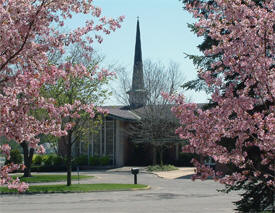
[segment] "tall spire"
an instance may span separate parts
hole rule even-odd
[[[145,105],[146,101],[146,91],[144,87],[143,70],[142,55],[141,42],[140,35],[139,16],[137,19],[136,38],[135,48],[134,63],[133,72],[132,83],[132,87],[130,91],[128,92],[129,96],[130,107],[133,108],[137,108]]]
[[[141,47],[140,32],[139,21],[139,17],[137,20],[136,36],[135,51],[134,61],[134,65],[138,65],[139,63],[142,64],[142,52]],[[141,68],[142,70],[142,67]]]

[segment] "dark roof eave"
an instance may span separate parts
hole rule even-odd
[[[126,118],[114,115],[109,113],[107,116],[108,117],[109,117],[113,118],[117,120],[128,121],[135,122],[139,120],[137,119]]]

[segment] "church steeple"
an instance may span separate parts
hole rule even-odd
[[[137,19],[136,38],[135,48],[134,65],[133,69],[132,86],[131,90],[128,92],[129,96],[130,107],[132,108],[136,108],[144,106],[146,103],[146,91],[144,87],[143,69],[142,56],[141,41],[140,36],[140,32],[139,19]]]
[[[140,33],[139,20],[137,19],[136,37],[135,49],[134,64],[135,65],[141,64],[142,66],[142,53],[141,46]],[[135,73],[135,68],[134,71]],[[142,70],[142,67],[141,68]]]

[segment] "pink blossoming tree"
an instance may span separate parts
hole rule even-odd
[[[274,31],[275,21],[274,0],[259,1],[243,0],[228,0],[198,1],[194,0],[191,4],[186,4],[186,8],[199,20],[195,25],[195,31],[198,36],[208,36],[214,41],[212,46],[204,51],[205,57],[219,56],[214,59],[209,69],[202,68],[198,74],[212,92],[211,105],[206,109],[199,109],[196,104],[185,103],[182,95],[170,97],[178,104],[172,110],[180,121],[181,125],[176,131],[182,139],[187,139],[190,144],[184,147],[184,151],[198,154],[204,157],[211,157],[218,163],[233,168],[225,175],[220,171],[216,171],[206,166],[200,161],[192,160],[197,169],[197,175],[193,177],[205,180],[209,176],[226,185],[228,190],[246,190],[242,197],[247,201],[246,205],[251,207],[253,202],[260,203],[254,210],[258,211],[273,203],[274,181],[275,133],[275,79],[274,56]]]
[[[57,105],[55,98],[50,98],[42,97],[40,92],[43,85],[48,84],[55,84],[58,80],[62,79],[69,82],[70,76],[81,77],[86,77],[100,80],[110,73],[95,67],[93,72],[88,71],[85,66],[78,64],[64,63],[57,66],[51,64],[48,57],[49,53],[59,50],[61,54],[65,54],[65,48],[71,44],[77,43],[85,50],[92,50],[91,44],[95,41],[102,43],[102,34],[108,34],[120,27],[120,22],[124,20],[122,16],[117,19],[108,19],[101,15],[101,10],[93,5],[93,0],[84,1],[80,0],[15,0],[0,0],[0,114],[0,135],[4,136],[8,139],[12,139],[20,143],[27,143],[29,147],[36,149],[37,152],[43,152],[43,147],[38,145],[39,141],[38,134],[51,134],[58,137],[66,135],[69,130],[73,127],[73,124],[69,124],[64,127],[61,124],[64,116],[75,118],[79,112],[87,111],[93,119],[95,108],[94,104],[83,105],[78,102],[61,106]],[[9,172],[22,168],[24,166],[11,164],[1,167],[0,180],[0,184],[8,184],[9,188],[16,188],[20,191],[26,190],[28,185],[17,180],[12,180],[8,175]],[[62,27],[67,19],[78,13],[87,14],[90,18],[83,27],[79,27],[69,33],[65,34],[56,29]],[[45,110],[47,116],[41,119],[35,118],[31,113],[37,109]],[[5,144],[0,147],[0,152],[9,158],[10,147]]]

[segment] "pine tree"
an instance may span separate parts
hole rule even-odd
[[[248,180],[246,179],[238,181],[233,185],[226,184],[225,192],[229,192],[233,190],[243,190],[244,192],[240,201],[235,202],[238,211],[245,212],[262,211],[264,208],[273,204],[274,200],[273,196],[274,188],[267,186],[265,181],[260,176]],[[244,146],[242,151],[248,154],[246,158],[252,162],[251,168],[247,167],[245,168],[239,168],[231,164],[226,166],[232,170],[228,173],[231,175],[236,172],[242,173],[243,171],[250,173],[246,175],[254,176],[252,167],[257,169],[274,177],[274,172],[270,166],[270,164],[264,165],[261,163],[262,159],[261,157],[262,153],[258,146]],[[210,71],[211,78],[220,78],[216,71],[222,68],[225,73],[229,68],[222,63],[221,63],[216,66],[212,66],[216,61],[220,61],[223,55],[222,51],[215,54],[199,56],[195,55],[187,55],[187,57],[191,59],[198,69]],[[197,13],[207,18],[213,11],[210,9],[216,6],[216,1],[212,0],[205,1],[201,0],[183,0],[184,8],[187,9],[191,7],[199,12]],[[223,88],[219,88],[222,95],[223,96],[230,85],[236,81],[236,85],[233,89],[234,98],[239,98],[239,91],[243,90],[246,87],[245,82],[246,78],[242,81],[236,80],[239,76],[237,72],[232,72],[232,75],[228,75],[223,79],[225,83]],[[212,94],[215,90],[215,86],[207,84],[204,78],[199,73],[198,78],[188,82],[183,85],[183,88],[197,91],[202,90]],[[218,46],[219,42],[209,36],[209,31],[205,30],[201,35],[205,38],[198,47],[201,52],[209,51],[214,46]],[[264,100],[261,102],[253,104],[253,108],[246,111],[250,115],[256,115],[275,105],[274,100]],[[222,137],[218,144],[226,148],[228,152],[229,152],[236,147],[237,137]],[[253,98],[258,99],[254,89],[258,87],[258,82],[255,83],[251,84],[249,90],[249,96]],[[212,99],[209,104],[205,105],[204,110],[216,107],[218,103]],[[191,31],[197,34],[200,27],[195,24],[188,24]],[[255,4],[259,7],[263,8],[266,1],[262,0],[254,0]],[[267,46],[266,57],[272,57],[272,46]],[[198,6],[202,3],[206,3],[209,7],[204,7],[200,10]],[[230,31],[226,30],[222,30],[219,34],[230,34]],[[253,135],[254,138],[248,138],[247,141],[255,140],[260,136],[256,135]],[[236,118],[237,114],[233,112],[229,117],[232,119]],[[247,1],[241,1],[241,4],[245,4]],[[274,68],[274,64],[270,69]],[[264,114],[264,116],[268,116],[268,114]]]

